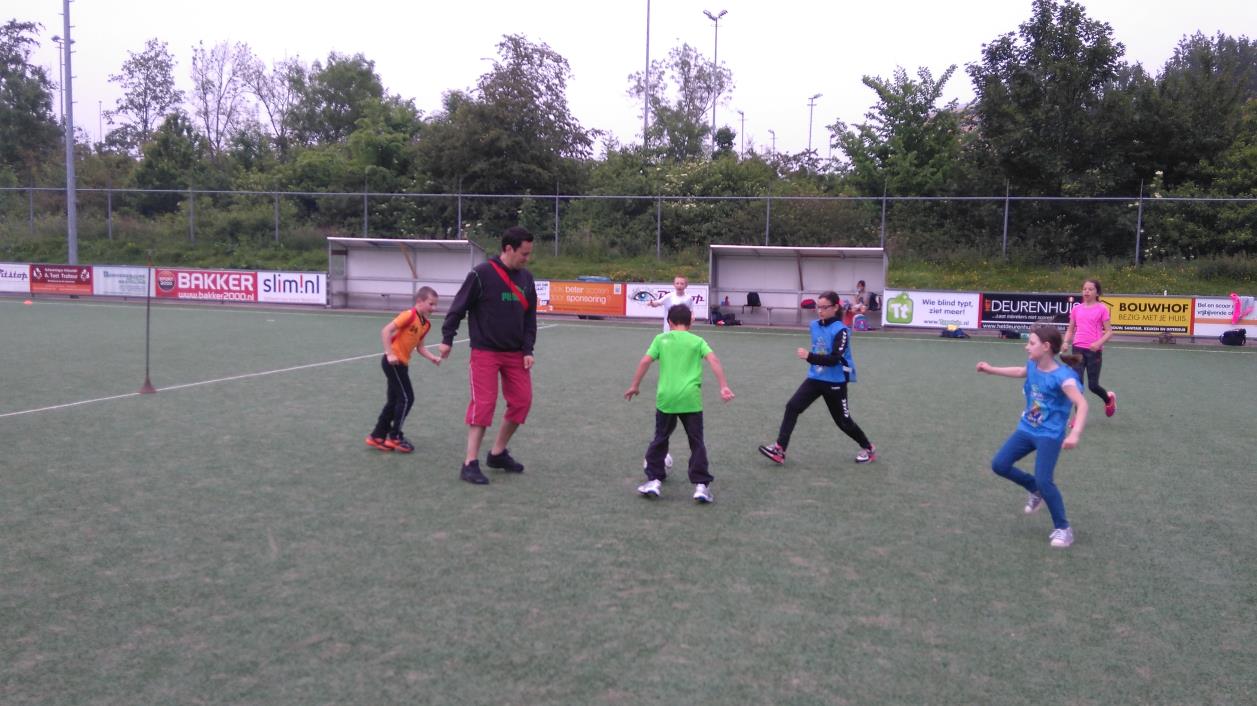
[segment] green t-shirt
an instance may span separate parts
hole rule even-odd
[[[702,412],[702,360],[713,351],[704,339],[687,331],[674,330],[655,336],[646,354],[659,362],[659,379],[657,387],[656,406],[660,411],[671,414]]]

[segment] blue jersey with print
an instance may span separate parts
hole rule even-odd
[[[1064,437],[1069,416],[1073,404],[1063,391],[1063,386],[1069,381],[1080,390],[1077,374],[1068,366],[1061,364],[1051,372],[1042,372],[1033,361],[1028,361],[1026,378],[1023,387],[1026,400],[1026,407],[1021,417],[1019,428],[1032,435],[1059,438]]]
[[[811,322],[810,326],[811,344],[811,354],[830,355],[836,351],[831,350],[840,333],[847,331],[847,344],[842,353],[842,364],[830,366],[820,365],[809,365],[808,378],[835,383],[856,382],[856,373],[851,352],[849,331],[840,318],[835,318],[827,325],[818,319]]]

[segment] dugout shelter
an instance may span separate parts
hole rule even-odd
[[[410,304],[416,291],[423,285],[434,287],[441,299],[438,311],[446,310],[471,268],[487,259],[485,251],[476,243],[465,240],[434,240],[328,237],[328,291],[330,307],[399,310]]]
[[[834,290],[845,300],[854,295],[857,281],[865,280],[867,291],[881,295],[885,288],[887,261],[884,249],[879,247],[814,247],[711,245],[709,249],[710,301],[714,304],[728,299],[735,311],[740,309],[742,318],[748,323],[800,323],[805,321],[800,303],[826,290]],[[759,294],[760,305],[755,307],[747,300],[751,291]]]

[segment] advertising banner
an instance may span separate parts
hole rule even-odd
[[[0,263],[0,292],[19,293],[28,294],[30,290],[30,266],[26,263]]]
[[[1068,325],[1069,313],[1075,299],[1075,295],[1003,293],[982,293],[981,320],[981,328],[1026,331],[1034,324],[1043,321],[1051,321],[1063,330]]]
[[[651,307],[650,302],[660,299],[675,291],[674,286],[670,283],[626,283],[625,317],[664,319],[666,312],[660,307]],[[695,321],[708,321],[710,308],[709,299],[709,286],[705,284],[689,284],[686,289],[686,293],[694,298],[694,308],[692,315]]]
[[[155,268],[155,295],[159,298],[248,302],[257,302],[257,272],[161,268]]]
[[[65,294],[90,296],[92,292],[92,267],[80,265],[38,264],[30,264],[29,269],[31,293]]]
[[[145,297],[149,292],[149,269],[144,267],[94,266],[93,295],[102,296]]]
[[[569,281],[549,281],[549,304],[539,307],[539,311],[555,313],[594,316],[623,316],[625,303],[624,288],[623,283]]]
[[[256,273],[257,279],[257,301],[265,303],[275,303],[327,305],[327,275],[323,273],[285,272],[260,271]]]
[[[978,329],[980,295],[976,293],[913,291],[886,289],[883,296],[883,325],[929,328],[942,328],[951,325],[969,329]]]
[[[1156,335],[1161,333],[1190,334],[1193,314],[1193,300],[1188,297],[1165,297],[1106,295],[1100,300],[1110,309],[1111,325],[1114,332],[1138,335]]]
[[[1233,324],[1234,302],[1228,298],[1195,298],[1194,303],[1193,330],[1192,336],[1218,337],[1225,331],[1237,328],[1245,328],[1250,338],[1257,337],[1257,312],[1251,311]]]

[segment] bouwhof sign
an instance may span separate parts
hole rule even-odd
[[[1156,335],[1162,333],[1190,334],[1193,314],[1193,300],[1188,297],[1146,297],[1115,295],[1106,295],[1100,299],[1109,308],[1112,329],[1116,332],[1139,335]]]
[[[883,296],[883,325],[929,328],[938,328],[953,325],[963,328],[976,329],[979,323],[979,294],[971,293],[897,290],[887,289]]]

